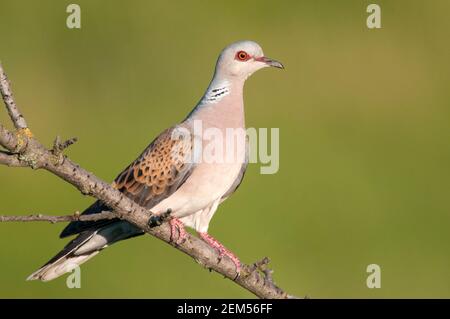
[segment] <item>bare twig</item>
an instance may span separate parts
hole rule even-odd
[[[81,193],[95,197],[109,207],[115,216],[131,223],[148,233],[160,239],[188,255],[205,267],[221,274],[261,298],[287,298],[291,297],[274,283],[271,276],[261,279],[261,271],[256,267],[242,265],[241,273],[237,276],[234,264],[228,257],[219,258],[218,252],[210,247],[205,242],[194,236],[188,235],[186,240],[180,244],[172,242],[170,228],[167,223],[152,228],[148,226],[150,220],[154,215],[149,211],[133,201],[107,183],[82,168],[67,158],[61,161],[61,156],[46,148],[32,135],[18,109],[14,101],[10,87],[1,65],[0,66],[0,83],[2,95],[9,113],[17,131],[12,133],[0,125],[0,145],[12,153],[17,155],[17,159],[21,165],[39,169],[44,169],[76,187]]]
[[[24,129],[28,127],[26,122],[24,118],[20,112],[14,100],[10,84],[1,64],[0,62],[0,70],[3,70],[0,74],[0,91],[4,101],[10,117],[16,129]]]
[[[103,211],[95,214],[86,215],[82,215],[78,212],[71,215],[60,216],[46,215],[38,214],[34,214],[26,216],[20,216],[0,215],[0,222],[33,222],[40,221],[54,223],[62,222],[81,221],[94,221],[112,219],[117,218],[117,215],[111,212],[107,211]]]
[[[69,139],[63,142],[62,142],[60,137],[58,135],[55,139],[52,150],[55,155],[57,155],[61,154],[64,150],[78,141],[79,140],[75,137]]]

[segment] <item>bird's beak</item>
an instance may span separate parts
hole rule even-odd
[[[278,68],[283,69],[284,69],[284,67],[282,63],[276,60],[266,57],[262,56],[264,57],[255,58],[256,61],[262,62],[268,65],[269,66]]]

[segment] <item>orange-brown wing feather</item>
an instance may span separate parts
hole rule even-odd
[[[113,186],[142,206],[150,208],[169,196],[178,189],[191,173],[194,165],[190,159],[193,144],[192,139],[184,136],[175,138],[176,134],[172,134],[174,129],[168,129],[161,134],[139,157],[139,158],[124,170],[115,180]]]

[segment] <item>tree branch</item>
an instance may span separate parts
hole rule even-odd
[[[7,77],[5,72],[3,72],[3,68],[0,62],[0,70],[2,70],[0,74],[0,91],[5,104],[12,121],[16,129],[24,129],[28,127],[26,122],[24,118],[20,112],[14,100],[11,88]]]
[[[64,150],[78,141],[77,137],[71,138],[63,142],[61,142],[61,138],[58,136],[57,136],[54,141],[52,152],[56,155],[57,155],[61,154]]]
[[[15,153],[16,152],[19,151],[15,149],[18,145],[19,144],[17,139],[15,135],[8,130],[2,125],[0,123],[0,145],[4,147],[6,149],[13,149]]]
[[[22,216],[0,215],[0,222],[35,222],[40,221],[54,223],[62,222],[83,221],[96,221],[101,220],[112,219],[117,218],[116,214],[108,211],[104,211],[94,214],[86,215],[82,215],[78,212],[71,215],[60,216],[46,215],[38,214],[34,214],[26,216]]]
[[[261,268],[261,262],[250,265],[243,265],[240,275],[236,273],[234,263],[227,257],[219,258],[218,252],[208,246],[205,242],[190,234],[183,243],[177,244],[171,241],[170,228],[167,223],[152,228],[148,227],[152,213],[139,205],[111,186],[58,152],[45,148],[38,140],[34,138],[18,108],[14,101],[9,82],[0,63],[0,89],[9,114],[17,132],[10,132],[0,124],[0,144],[12,154],[3,153],[1,163],[5,165],[9,162],[18,166],[26,166],[35,169],[43,169],[48,171],[74,186],[83,194],[93,196],[111,208],[114,216],[125,220],[140,228],[144,231],[160,239],[188,255],[204,267],[221,274],[261,298],[287,298],[291,297],[274,283],[271,276],[267,276]],[[264,259],[264,267],[267,267],[268,260]],[[40,218],[34,217],[35,220],[43,220],[42,215]]]
[[[16,154],[13,154],[9,152],[0,151],[0,164],[6,165],[10,167],[25,167],[26,165],[21,162]]]

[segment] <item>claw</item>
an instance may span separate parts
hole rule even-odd
[[[226,256],[231,259],[231,260],[234,264],[236,268],[236,274],[237,272],[236,278],[238,277],[241,269],[241,264],[239,259],[230,251],[214,238],[208,234],[206,233],[201,233],[200,231],[199,235],[202,239],[218,252],[219,256],[219,258],[218,262],[220,262],[221,261],[223,256]]]
[[[187,233],[184,227],[184,225],[180,220],[176,218],[172,218],[169,222],[171,229],[171,234],[170,241],[175,243],[176,244],[180,244],[186,241],[187,237]],[[175,240],[175,233],[177,233],[178,231],[178,236]]]

